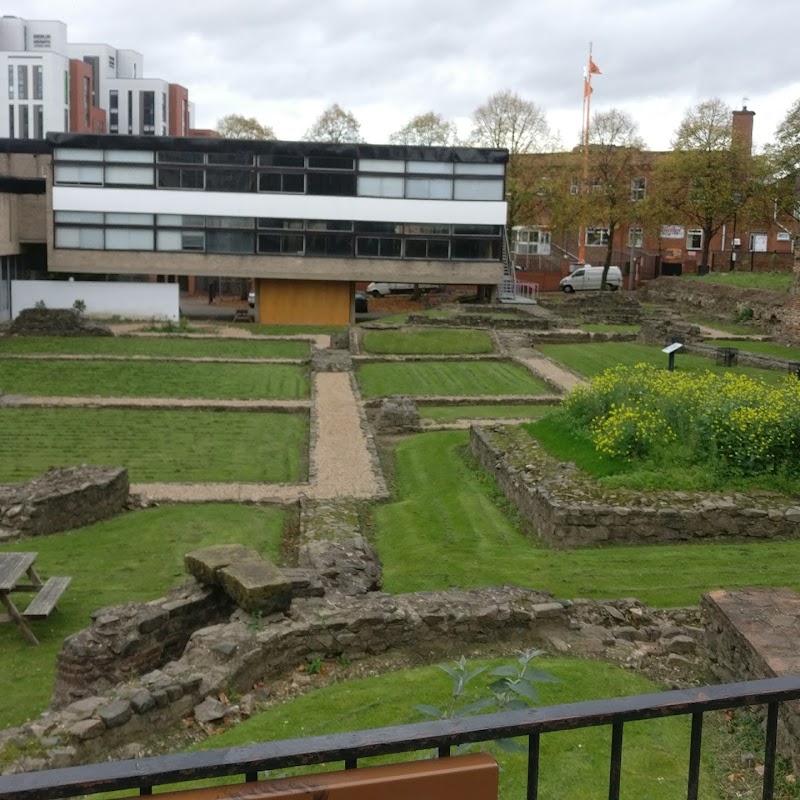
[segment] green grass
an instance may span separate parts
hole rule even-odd
[[[739,336],[758,335],[762,335],[766,334],[766,330],[758,326],[742,322],[722,321],[698,317],[688,317],[692,323],[720,331]]]
[[[188,578],[183,567],[183,554],[199,547],[222,543],[239,543],[256,548],[271,560],[278,558],[284,523],[284,512],[278,509],[247,505],[216,504],[186,505],[155,508],[131,513],[75,531],[40,537],[25,543],[26,549],[16,542],[0,546],[1,552],[31,549],[40,553],[36,565],[41,576],[70,575],[74,579],[59,603],[59,610],[45,620],[32,622],[31,626],[40,642],[38,647],[29,646],[14,624],[0,624],[0,651],[3,655],[3,668],[0,672],[0,728],[18,725],[45,710],[52,692],[56,657],[64,638],[90,624],[90,614],[101,607],[131,601],[144,602],[159,597]]]
[[[420,722],[425,718],[412,707],[420,702],[442,708],[448,704],[451,680],[438,668],[429,666],[334,684],[271,708],[198,745],[195,749],[230,748],[261,742]],[[689,718],[674,718],[626,724],[622,782],[624,797],[658,800],[681,796],[685,791],[686,767],[689,744]],[[606,726],[544,735],[541,742],[540,797],[567,797],[573,800],[589,800],[600,796],[601,787],[607,785],[610,731]],[[610,664],[576,659],[554,658],[536,660],[535,665],[561,679],[559,683],[542,683],[536,687],[544,705],[626,696],[657,691],[657,687],[643,677]],[[508,755],[489,745],[501,765],[500,799],[525,797],[527,757],[524,753]],[[705,800],[716,797],[705,758],[700,796]],[[402,756],[363,760],[363,765],[421,758],[430,753],[420,752]],[[470,684],[469,700],[485,696],[482,675]],[[470,666],[496,666],[515,657],[511,652],[508,659],[475,662]]]
[[[682,279],[695,281],[703,283],[712,283],[748,289],[764,289],[782,292],[788,292],[794,280],[792,273],[774,272],[735,272],[713,272],[703,276],[695,275],[683,275]]]
[[[349,330],[347,326],[323,325],[277,325],[251,324],[243,327],[252,335],[275,336],[312,335],[331,334]]]
[[[640,329],[640,325],[611,324],[589,323],[582,323],[581,328],[589,332],[599,332],[610,333],[614,332],[623,333],[638,333]]]
[[[510,362],[408,362],[365,364],[358,368],[357,377],[364,398],[397,394],[416,396],[533,395],[538,396],[553,393],[544,382],[534,377],[524,368]]]
[[[425,355],[438,354],[448,355],[453,354],[473,354],[492,353],[493,343],[491,337],[485,332],[466,329],[448,329],[446,330],[414,331],[367,331],[363,338],[363,349],[369,353],[390,354],[421,354]]]
[[[308,368],[300,366],[281,364],[256,364],[80,361],[38,360],[34,361],[0,360],[0,385],[7,394],[54,396],[102,396],[226,399],[300,399],[309,397]]]
[[[137,355],[172,357],[264,358],[308,358],[310,351],[309,343],[302,341],[253,341],[238,339],[192,339],[177,337],[0,337],[0,353],[25,354],[81,354],[126,356]]]
[[[800,348],[796,347],[790,347],[772,342],[768,342],[744,340],[723,340],[716,339],[712,340],[706,340],[706,344],[723,347],[732,347],[741,350],[767,356],[773,356],[779,358],[795,361],[800,361]]]
[[[598,375],[607,369],[618,365],[633,366],[639,363],[646,363],[667,369],[668,356],[661,352],[661,348],[630,342],[603,342],[590,344],[559,344],[537,345],[538,349],[547,356],[588,378]],[[783,381],[785,374],[777,371],[746,367],[724,367],[716,365],[714,359],[679,352],[675,356],[675,371],[691,371],[708,370],[719,373],[730,372],[745,374],[772,384]]]
[[[470,435],[465,431],[448,431],[416,435],[400,442],[396,449],[396,499],[374,509],[374,539],[384,566],[384,589],[391,593],[500,585],[507,583],[552,591],[559,598],[588,598],[636,597],[649,605],[667,607],[697,604],[701,594],[715,588],[737,588],[749,586],[789,587],[800,591],[800,575],[795,566],[800,557],[800,541],[765,541],[749,543],[702,542],[670,545],[591,548],[566,551],[547,550],[534,535],[524,535],[491,477],[470,467],[461,455]]]
[[[68,408],[4,408],[1,415],[4,434],[0,438],[0,483],[25,480],[55,465],[93,464],[126,466],[133,482],[294,482],[305,477],[309,418],[304,414],[186,410],[140,410]]]
[[[522,404],[518,405],[469,405],[447,406],[419,406],[420,417],[441,422],[448,422],[463,419],[500,419],[504,418],[521,419],[527,418],[536,419],[552,412],[556,406],[541,404]]]

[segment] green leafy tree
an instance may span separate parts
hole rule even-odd
[[[703,232],[701,263],[703,269],[708,269],[711,238],[738,215],[741,220],[761,220],[765,217],[769,196],[773,193],[766,159],[752,156],[747,149],[734,142],[732,133],[731,110],[722,100],[712,98],[688,110],[676,133],[672,152],[661,159],[655,172],[653,206],[656,216],[665,222],[684,221]]]
[[[644,143],[639,134],[637,123],[626,113],[616,108],[594,115],[589,132],[588,169],[590,183],[578,197],[577,201],[581,206],[581,215],[586,223],[592,225],[599,223],[609,231],[608,243],[604,263],[601,285],[606,287],[606,279],[613,255],[614,232],[624,223],[632,223],[636,218],[639,199],[633,190],[633,181],[642,176]]]
[[[394,144],[417,146],[451,146],[455,144],[457,137],[457,128],[455,123],[448,121],[432,110],[423,114],[415,116],[405,125],[389,137],[389,141]]]
[[[304,139],[308,141],[324,142],[355,143],[364,141],[360,133],[360,124],[352,113],[341,108],[338,104],[334,103],[325,110],[306,133]]]
[[[218,120],[216,130],[224,138],[250,140],[274,140],[276,137],[272,127],[262,124],[254,117],[246,117],[236,114],[230,114]]]

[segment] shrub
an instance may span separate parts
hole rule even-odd
[[[86,302],[82,299],[76,299],[73,304],[72,308],[79,316],[83,316],[86,310]]]
[[[779,472],[800,473],[800,382],[791,376],[776,387],[740,374],[690,373],[670,373],[645,364],[633,367],[619,367],[608,370],[595,378],[586,386],[574,390],[565,400],[562,412],[573,425],[589,433],[598,452],[605,456],[664,461],[666,451],[676,446],[686,453],[686,460],[693,464],[709,464],[725,472],[747,476]]]

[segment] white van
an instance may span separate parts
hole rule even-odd
[[[566,293],[585,290],[600,290],[604,267],[585,265],[560,281],[560,289]],[[622,284],[622,275],[619,266],[609,266],[606,282],[612,290],[618,290]]]
[[[415,284],[411,283],[395,283],[373,282],[368,285],[367,289],[367,293],[374,297],[386,296],[393,293],[413,293]],[[442,287],[437,284],[430,284],[422,283],[417,285],[419,286],[419,290],[423,292],[440,291]]]

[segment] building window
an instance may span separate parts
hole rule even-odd
[[[111,69],[115,70],[116,68],[116,63],[115,56],[108,56],[108,67]]]
[[[272,192],[295,193],[303,194],[305,191],[305,177],[303,173],[271,173],[260,173],[258,177],[259,182],[258,185],[260,192]]]
[[[428,239],[412,239],[410,238],[405,240],[405,258],[428,259],[448,259],[450,254],[450,244],[448,240]]]
[[[593,193],[599,193],[603,191],[603,181],[600,177],[596,177],[591,180],[590,185],[590,191]]]
[[[140,133],[147,135],[155,135],[155,91],[145,91],[140,93],[140,101],[141,105],[140,112]]]
[[[356,256],[363,257],[398,258],[402,257],[402,238],[357,237],[356,240]]]
[[[35,65],[32,67],[33,73],[33,100],[43,100],[43,66],[39,65]]]
[[[356,177],[355,173],[346,174],[333,172],[329,173],[308,172],[307,177],[306,190],[308,194],[335,196],[356,196]]]
[[[83,102],[84,122],[84,126],[87,130],[90,126],[90,106],[91,82],[89,77],[83,77]]]
[[[183,136],[187,135],[188,129],[188,102],[185,98],[182,100],[181,123],[181,135]]]
[[[30,137],[28,105],[19,105],[19,138],[26,139]]]
[[[768,247],[768,233],[751,233],[749,239],[749,248],[750,252],[766,252]]]
[[[643,232],[642,228],[638,228],[630,227],[628,234],[628,247],[641,248],[643,247]]]
[[[359,196],[402,198],[404,195],[404,179],[400,177],[365,175],[359,175],[358,179],[357,190]]]
[[[206,250],[210,253],[251,254],[254,252],[254,232],[234,230],[209,230],[206,234]]]
[[[476,180],[456,179],[454,186],[454,200],[474,200],[499,201],[503,199],[503,181],[474,179]]]
[[[595,227],[593,228],[587,228],[585,234],[585,244],[592,246],[607,246],[610,238],[610,230],[606,227]]]
[[[263,234],[259,233],[258,238],[258,253],[268,254],[304,255],[304,236],[301,234],[279,234],[275,233]]]
[[[97,89],[99,84],[99,56],[86,56],[82,60],[89,65],[91,69],[91,82],[92,86],[91,101],[91,105],[96,106],[98,105]]]
[[[127,93],[127,130],[128,134],[133,134],[133,91],[129,90]]]
[[[27,66],[18,65],[17,70],[17,98],[20,100],[24,100],[28,99],[28,71]]]
[[[642,177],[631,179],[631,201],[639,201],[645,199],[646,193],[646,179]]]
[[[15,138],[15,106],[10,104],[8,108],[9,112],[9,138]]]
[[[43,107],[41,104],[33,105],[33,137],[37,139],[43,139],[45,135],[43,119]]]
[[[414,199],[442,199],[447,200],[452,199],[453,185],[452,180],[442,179],[418,178],[408,178],[406,181],[406,197]]]
[[[498,260],[500,257],[500,243],[498,239],[466,238],[454,238],[452,242],[452,258],[458,260]]]
[[[571,195],[575,196],[579,195],[580,189],[580,180],[576,177],[570,178],[570,186],[569,190]]]
[[[14,99],[14,66],[9,64],[8,69],[8,99]]]
[[[702,250],[703,234],[702,229],[690,229],[687,231],[686,244],[687,250]]]
[[[110,90],[109,95],[109,133],[118,133],[119,129],[119,103],[118,90]]]
[[[171,168],[169,169],[159,168],[157,178],[157,185],[159,188],[178,189],[204,189],[204,171],[201,169],[187,169]]]
[[[64,94],[64,105],[67,106],[69,105],[69,72],[64,70],[64,80],[63,84]],[[65,131],[68,130],[68,125],[65,126]],[[67,117],[64,118],[67,119]]]
[[[521,228],[515,231],[516,235],[515,246],[514,251],[516,255],[549,255],[551,251],[551,232],[535,228]]]
[[[246,193],[254,191],[255,185],[255,175],[251,170],[221,169],[208,169],[205,176],[206,184],[205,191],[236,192]]]
[[[162,135],[167,135],[167,97],[166,93],[162,92],[161,127],[161,131]]]

